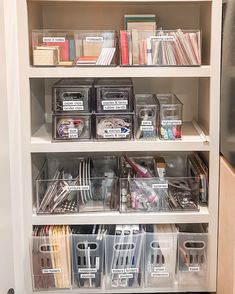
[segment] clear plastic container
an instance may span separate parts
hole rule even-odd
[[[93,79],[62,79],[56,83],[52,88],[53,106],[52,108],[54,113],[68,112],[81,113],[87,113],[91,112],[92,91],[93,87]]]
[[[156,139],[158,134],[157,126],[158,114],[158,104],[155,95],[151,94],[136,94],[135,97],[135,112],[136,116],[135,129],[135,138],[138,139],[142,139],[146,140],[151,139]]]
[[[167,233],[152,233],[146,232],[145,253],[145,287],[150,288],[160,288],[169,289],[169,290],[174,288],[176,267],[177,245],[177,232]]]
[[[36,180],[36,210],[38,214],[62,214],[67,213],[90,212],[117,210],[119,201],[118,196],[117,157],[77,158],[66,158],[62,159],[58,158],[51,158],[46,161],[45,162]]]
[[[193,30],[183,31],[179,29],[177,30],[141,30],[133,29],[130,31],[120,31],[120,49],[121,59],[120,64],[124,66],[197,66],[201,65],[201,35],[199,30]]]
[[[135,235],[106,235],[105,240],[106,260],[105,258],[106,266],[106,289],[110,289],[114,291],[116,289],[124,289],[133,288],[131,289],[139,288],[143,286],[144,276],[144,261],[143,256],[144,234],[140,233]]]
[[[73,31],[57,30],[32,30],[32,39],[33,61],[33,66],[72,66],[74,63],[76,57],[75,52],[75,46],[74,35]]]
[[[110,78],[112,79],[98,79],[94,85],[95,89],[96,101],[96,113],[108,112],[112,113],[113,112],[133,112],[133,87],[132,80],[128,78],[114,78],[116,79]]]
[[[198,211],[199,207],[199,178],[191,178],[187,177],[181,178],[156,178],[149,177],[151,178],[120,178],[120,212],[152,211],[157,212],[168,211]]]
[[[160,109],[159,126],[159,135],[160,139],[165,140],[178,140],[182,138],[182,125],[183,105],[176,95],[172,94],[158,94],[157,97],[159,104]]]
[[[33,290],[37,291],[40,290],[54,290],[71,288],[71,263],[70,240],[70,236],[61,236],[59,237],[54,235],[49,237],[45,236],[36,237],[32,237],[30,241],[31,265],[33,286]]]
[[[183,289],[198,290],[202,290],[206,291],[208,284],[208,259],[207,255],[208,237],[208,233],[203,229],[202,225],[185,226],[181,225],[179,234],[178,243],[178,266],[179,286]]]
[[[117,36],[115,31],[75,31],[74,34],[75,39],[76,57],[76,66],[115,66],[117,62],[116,60],[117,48],[116,50],[117,40]]]
[[[97,235],[91,234],[80,234],[72,236],[73,252],[73,282],[74,288],[102,288],[103,282],[104,260],[104,234]]]
[[[53,133],[52,136],[52,140],[53,142],[62,141],[74,141],[87,140],[91,138],[91,115],[89,114],[81,114],[77,115],[73,113],[68,113],[64,114],[53,114],[52,129]]]
[[[120,114],[108,114],[104,115],[100,114],[96,114],[96,127],[95,136],[97,140],[104,140],[102,139],[109,140],[122,140],[129,139],[129,140],[133,138],[133,114],[122,114],[118,113]]]

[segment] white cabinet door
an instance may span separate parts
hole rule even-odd
[[[0,294],[13,294],[14,284],[13,259],[13,250],[12,229],[13,231],[12,222],[11,204],[10,183],[10,170],[9,147],[9,140],[8,135],[9,131],[8,126],[7,95],[6,67],[5,54],[5,48],[4,5],[3,0],[0,0],[0,34],[1,38],[0,53],[0,130],[1,128],[0,135]]]

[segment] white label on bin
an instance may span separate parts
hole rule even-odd
[[[83,101],[76,101],[71,100],[67,101],[63,101],[63,110],[66,111],[82,110],[84,110]]]
[[[79,271],[77,272],[82,273],[97,273],[97,269],[95,268],[81,268],[77,270]]]
[[[169,272],[153,272],[155,273],[151,273],[151,277],[156,278],[168,278],[169,276]]]
[[[74,138],[78,138],[78,129],[76,128],[68,128],[68,136],[70,139]]]
[[[63,271],[60,269],[42,269],[42,273],[45,274],[51,274],[60,273]]]
[[[189,272],[199,272],[200,271],[200,267],[196,266],[198,267],[189,267]]]
[[[84,106],[63,106],[63,111],[79,111],[84,110]]]
[[[132,278],[133,278],[133,274],[120,274],[119,277],[119,279],[125,278],[129,278],[127,279]]]
[[[140,130],[145,131],[153,131],[154,129],[154,127],[152,126],[142,126],[144,125],[140,126]]]
[[[125,273],[129,274],[130,273],[138,273],[139,271],[139,269],[137,268],[126,268],[125,271]]]
[[[112,269],[112,273],[115,274],[120,274],[124,273],[124,269]]]
[[[78,190],[81,191],[85,191],[90,190],[90,186],[88,185],[80,185],[82,186],[78,186]]]
[[[158,41],[175,41],[175,37],[173,36],[163,35],[161,36],[151,36],[150,39]]]
[[[152,126],[152,121],[146,120],[142,120],[141,125],[144,126]]]
[[[92,37],[86,37],[86,41],[89,42],[91,42],[98,41],[96,42],[103,41],[103,37],[102,36],[98,37],[94,37],[96,36]]]
[[[163,189],[169,188],[168,187],[168,183],[158,183],[156,184],[152,184],[152,188]]]
[[[103,106],[103,110],[126,110],[127,109],[126,105],[106,105],[108,106]]]
[[[119,128],[107,129],[104,131],[108,132],[104,134],[104,138],[124,138],[128,135],[129,135],[130,130],[128,128],[124,127],[123,128]]]
[[[65,42],[65,38],[63,37],[43,37],[43,42],[52,43],[61,42]]]
[[[165,272],[166,268],[164,267],[154,267],[154,272]]]
[[[161,125],[164,125],[162,126],[167,125],[182,125],[182,120],[162,120],[161,123]]]
[[[85,279],[86,278],[95,278],[95,274],[81,274],[80,277]]]
[[[102,105],[107,105],[105,106],[110,105],[128,105],[128,100],[102,100]]]

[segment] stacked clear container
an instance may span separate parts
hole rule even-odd
[[[52,91],[52,100],[53,98],[52,107],[53,111],[52,126],[52,138],[53,142],[62,141],[74,141],[87,140],[91,138],[91,107],[93,91],[93,79],[62,79],[53,86]]]
[[[157,124],[158,118],[158,104],[155,95],[151,94],[136,94],[135,97],[135,114],[136,118],[135,125],[135,138],[138,139],[148,140],[151,139],[156,139],[158,134]]]
[[[178,238],[178,266],[179,286],[183,289],[203,290],[206,291],[208,284],[208,258],[207,254],[208,240],[208,234],[202,225],[198,224],[199,225],[180,225],[180,230]]]
[[[68,213],[89,212],[118,210],[118,192],[117,161],[117,157],[83,158],[79,158],[79,157],[59,159],[59,158],[50,157],[44,164],[36,180],[36,210],[38,214],[55,214]]]
[[[117,52],[116,48],[117,40],[116,31],[78,31],[70,30],[72,31],[56,30],[32,30],[32,36],[33,64],[35,66],[112,66],[116,65],[116,56]]]
[[[172,94],[158,94],[157,97],[159,104],[159,109],[160,113],[159,120],[159,136],[161,140],[178,140],[182,138],[182,123],[183,105],[176,95]]]
[[[121,65],[124,66],[201,66],[201,36],[200,31],[196,30],[187,31],[177,30],[141,30],[133,29],[128,31],[120,31],[120,41]]]
[[[96,102],[95,109],[96,112],[95,117],[95,138],[98,140],[106,139],[118,140],[129,139],[129,140],[133,138],[134,119],[133,110],[133,87],[132,80],[128,78],[117,78],[113,79],[98,79],[94,85],[95,91]]]

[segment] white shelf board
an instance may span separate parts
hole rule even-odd
[[[106,212],[100,212],[82,213],[74,214],[52,215],[40,215],[32,214],[32,225],[60,225],[64,224],[68,225],[77,224],[132,224],[136,223],[145,224],[160,223],[158,224],[174,223],[209,223],[209,214],[208,207],[204,206],[201,206],[199,211],[195,212],[168,212],[154,213],[150,212],[132,213],[119,213],[118,211]]]
[[[211,67],[208,65],[204,66],[198,67],[119,67],[121,66],[113,67],[30,67],[28,72],[29,78],[49,78],[72,77],[97,77],[95,78],[104,77],[167,77],[211,77]]]
[[[182,129],[183,135],[182,140],[172,141],[165,141],[161,140],[149,141],[134,140],[130,141],[97,141],[69,142],[51,142],[51,133],[49,125],[44,125],[32,136],[31,141],[31,147],[30,149],[32,153],[47,152],[116,152],[141,151],[176,151],[209,151],[210,147],[209,142],[204,142],[195,128],[192,123],[188,122],[183,124]]]

